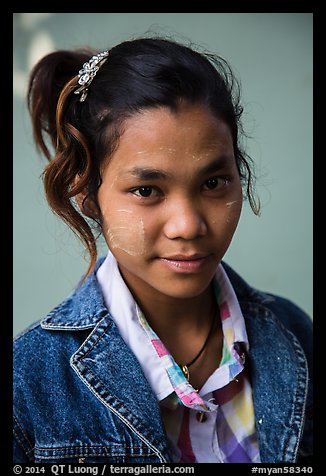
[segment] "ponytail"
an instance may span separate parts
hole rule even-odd
[[[31,115],[34,139],[37,146],[50,162],[51,156],[45,139],[46,135],[50,138],[52,147],[55,148],[57,139],[56,118],[56,110],[59,97],[65,85],[75,77],[74,83],[77,83],[77,71],[87,59],[92,52],[89,50],[80,50],[73,52],[60,50],[49,54],[40,60],[34,67],[31,73],[28,86],[27,99],[28,109]]]
[[[33,135],[36,145],[49,162],[43,173],[43,179],[47,201],[54,212],[63,219],[84,244],[89,252],[91,259],[86,277],[94,266],[97,257],[96,242],[91,228],[86,220],[79,212],[72,201],[73,197],[86,190],[91,175],[91,159],[88,144],[82,133],[76,128],[66,113],[72,93],[76,88],[78,78],[76,74],[84,62],[94,53],[90,50],[79,50],[75,52],[65,51],[57,51],[46,56],[37,63],[30,75],[27,98],[29,111],[32,119]],[[49,141],[54,153],[50,152]]]

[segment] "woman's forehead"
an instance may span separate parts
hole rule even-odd
[[[189,159],[200,161],[218,155],[233,155],[233,143],[230,129],[224,122],[217,118],[204,106],[196,106],[192,105],[173,112],[167,108],[150,109],[129,118],[125,122],[118,146],[112,157],[116,156],[122,162],[130,161],[141,162],[158,160],[163,158],[172,159],[181,154]]]

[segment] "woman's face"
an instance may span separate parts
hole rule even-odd
[[[99,190],[98,200],[102,215],[103,232],[109,248],[117,260],[121,272],[129,287],[139,296],[145,295],[160,299],[164,297],[184,299],[198,296],[207,289],[221,260],[229,246],[239,220],[242,204],[242,188],[235,160],[231,134],[227,125],[213,116],[206,107],[199,105],[184,105],[175,113],[164,107],[146,110],[127,120],[118,147],[103,171],[103,181]]]

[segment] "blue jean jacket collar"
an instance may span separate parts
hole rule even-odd
[[[100,258],[97,263],[94,272],[81,284],[77,286],[76,290],[72,292],[70,296],[56,307],[41,321],[41,325],[44,329],[53,330],[71,330],[75,331],[79,330],[92,329],[100,321],[103,316],[107,315],[108,311],[104,303],[103,297],[97,282],[96,271],[104,260],[104,258]]]

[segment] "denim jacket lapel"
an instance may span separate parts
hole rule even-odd
[[[42,327],[47,330],[74,331],[81,331],[90,330],[88,337],[70,359],[70,365],[82,381],[106,407],[118,417],[150,448],[158,462],[168,461],[165,432],[161,420],[159,406],[135,356],[130,350],[122,338],[104,303],[98,284],[95,271],[71,295],[44,318],[41,323]],[[100,259],[97,264],[97,270],[104,259]]]
[[[148,383],[144,376],[136,358],[131,352],[121,337],[116,326],[108,313],[98,324],[71,359],[71,366],[85,384],[106,407],[120,418],[157,456],[157,462],[165,462],[169,460],[167,451],[165,434],[161,420],[159,407]]]

